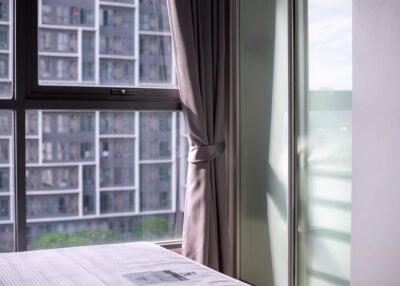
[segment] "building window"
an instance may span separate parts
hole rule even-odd
[[[0,3],[0,20],[3,21],[7,21],[9,20],[10,8],[10,4],[9,0],[1,0]]]
[[[0,219],[5,220],[9,220],[10,216],[10,201],[9,197],[0,197]]]

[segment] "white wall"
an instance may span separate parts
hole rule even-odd
[[[352,221],[352,269],[351,282],[352,286],[400,285],[400,0],[353,0],[353,133],[353,198]]]

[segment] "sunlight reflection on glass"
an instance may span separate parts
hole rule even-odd
[[[308,0],[308,54],[308,89],[304,96],[305,110],[300,111],[301,120],[305,126],[303,132],[300,153],[305,154],[303,167],[300,171],[301,183],[300,189],[301,203],[301,219],[302,233],[300,237],[301,250],[300,277],[300,284],[309,286],[320,285],[349,285],[350,268],[351,184],[352,173],[351,169],[352,155],[352,114],[351,110],[352,72],[352,55],[351,51],[352,23],[352,4],[350,0]]]

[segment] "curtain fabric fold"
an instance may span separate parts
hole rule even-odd
[[[227,168],[226,147],[227,126],[226,119],[229,106],[229,82],[231,78],[229,72],[229,0],[168,0],[176,59],[177,71],[182,106],[187,126],[190,149],[189,156],[182,249],[184,255],[192,259],[229,275],[233,274],[233,248],[232,221],[229,205],[232,201],[228,188],[227,179]]]

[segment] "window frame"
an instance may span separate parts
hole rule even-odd
[[[38,24],[38,0],[23,1],[19,0],[11,0],[14,8],[12,12],[14,16],[13,31],[13,75],[13,98],[0,100],[0,110],[8,110],[13,112],[14,128],[13,132],[14,138],[14,193],[14,251],[27,251],[26,183],[25,147],[25,112],[30,109],[75,110],[122,110],[143,111],[147,110],[160,111],[178,111],[182,109],[178,88],[152,88],[132,87],[122,88],[91,86],[40,86],[38,80]],[[180,248],[181,241],[173,240],[159,243],[167,247],[172,245],[176,248]]]
[[[63,86],[39,85],[38,76],[38,17],[37,13],[38,9],[38,0],[32,0],[23,5],[28,12],[23,19],[27,22],[23,24],[28,26],[27,32],[25,38],[30,47],[27,50],[27,56],[29,60],[28,67],[30,67],[27,75],[28,91],[26,95],[26,99],[51,100],[57,97],[57,101],[62,100],[77,100],[82,101],[86,100],[126,102],[147,103],[157,103],[158,109],[165,110],[171,109],[171,104],[175,104],[177,109],[180,102],[178,88],[155,88],[135,87],[91,86],[81,86],[67,85]],[[149,109],[144,105],[138,104],[138,109]],[[135,9],[139,9],[137,3],[140,0],[135,0]]]

